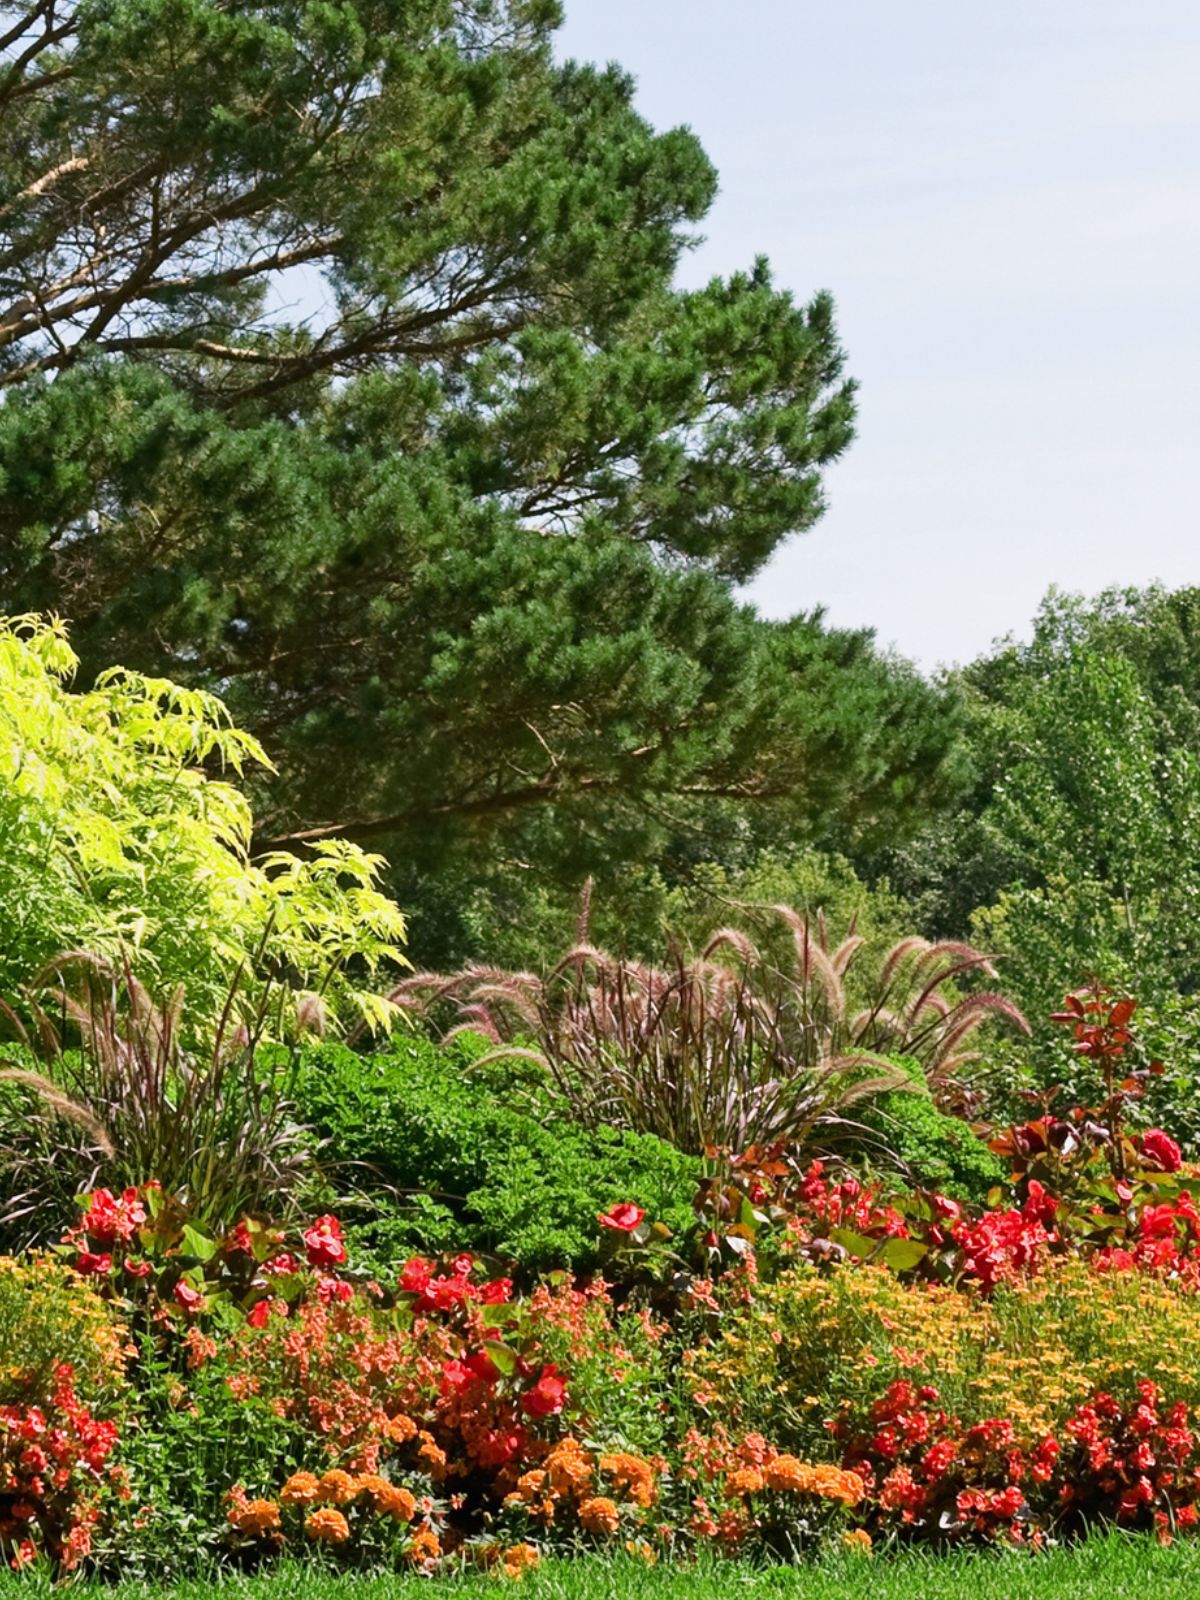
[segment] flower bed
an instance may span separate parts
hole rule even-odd
[[[816,1162],[796,1172],[779,1149],[714,1157],[696,1197],[693,1233],[680,1240],[635,1202],[616,1202],[594,1219],[605,1276],[554,1275],[521,1292],[507,1272],[470,1254],[411,1257],[388,1275],[358,1269],[334,1213],[289,1232],[248,1216],[213,1238],[157,1183],[87,1195],[78,1222],[49,1257],[0,1264],[0,1549],[14,1568],[92,1564],[115,1573],[179,1567],[181,1549],[254,1570],[290,1554],[338,1568],[437,1569],[466,1562],[518,1577],[550,1551],[623,1550],[644,1561],[701,1551],[795,1557],[833,1543],[866,1550],[882,1542],[1046,1544],[1106,1521],[1172,1538],[1200,1520],[1200,1215],[1192,1197],[1198,1182],[1163,1129],[1126,1132],[1118,1103],[1056,1117],[1047,1113],[993,1136],[1014,1174],[1011,1188],[981,1210],[937,1194],[892,1192]],[[1119,1059],[1128,1016],[1091,998],[1066,1014],[1080,1046]]]

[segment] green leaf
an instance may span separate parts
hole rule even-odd
[[[506,1345],[493,1341],[486,1341],[483,1348],[493,1364],[502,1375],[510,1377],[516,1373],[519,1363],[519,1355]]]
[[[892,1271],[898,1273],[913,1269],[928,1253],[928,1247],[917,1240],[895,1238],[889,1241],[879,1258]]]
[[[185,1224],[183,1228],[184,1255],[206,1263],[216,1254],[219,1247],[217,1241],[199,1232],[191,1224]]]
[[[869,1260],[880,1247],[880,1241],[872,1239],[844,1228],[832,1229],[829,1236],[833,1242],[842,1246],[851,1255],[860,1260]]]
[[[522,1313],[520,1306],[510,1303],[502,1303],[483,1306],[481,1316],[481,1321],[485,1327],[502,1327],[509,1326],[520,1320]]]

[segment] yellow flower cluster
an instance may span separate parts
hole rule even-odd
[[[692,1391],[712,1417],[736,1431],[754,1427],[768,1436],[780,1434],[779,1420],[787,1418],[789,1436],[796,1437],[797,1420],[811,1446],[828,1445],[824,1419],[883,1391],[896,1376],[953,1386],[971,1370],[973,1344],[985,1331],[990,1312],[979,1300],[945,1286],[905,1285],[883,1267],[847,1267],[826,1276],[801,1265],[756,1289],[755,1300],[727,1319],[713,1344],[696,1352],[689,1373]]]
[[[63,1363],[73,1366],[77,1392],[86,1403],[116,1393],[122,1387],[128,1358],[132,1354],[128,1332],[116,1308],[101,1297],[91,1283],[54,1258],[44,1257],[20,1260],[0,1256],[0,1403],[20,1403],[48,1392],[54,1370]]]
[[[750,1429],[825,1453],[828,1419],[867,1417],[871,1404],[899,1377],[936,1387],[941,1405],[968,1425],[992,1416],[1010,1419],[1020,1442],[1031,1443],[1056,1428],[1098,1388],[1130,1394],[1136,1378],[1151,1378],[1173,1397],[1200,1406],[1200,1304],[1195,1293],[1163,1277],[1133,1272],[1103,1271],[1078,1258],[1062,1258],[1029,1279],[1000,1287],[989,1302],[970,1290],[901,1282],[881,1267],[849,1266],[824,1276],[804,1266],[784,1273],[726,1320],[713,1344],[697,1351],[689,1369],[692,1392],[713,1420],[736,1432]],[[741,1467],[732,1474],[731,1494],[757,1493],[753,1467]]]

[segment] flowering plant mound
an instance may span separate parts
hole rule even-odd
[[[73,1366],[76,1392],[90,1405],[109,1409],[125,1388],[129,1354],[128,1333],[117,1309],[65,1264],[48,1256],[18,1260],[0,1256],[0,1402],[43,1404],[54,1390],[58,1370],[65,1364]]]
[[[850,1437],[843,1459],[861,1476],[872,1503],[872,1521],[880,1529],[941,1540],[967,1534],[981,1539],[1040,1540],[1041,1534],[1026,1499],[1026,1485],[1045,1485],[1052,1475],[1060,1445],[1049,1435],[1027,1450],[1018,1443],[1012,1421],[989,1417],[967,1428],[942,1408],[938,1388],[898,1379],[869,1409],[870,1432]]]
[[[419,1494],[379,1473],[354,1474],[334,1467],[319,1474],[298,1470],[285,1481],[276,1498],[249,1498],[240,1484],[226,1496],[229,1547],[253,1559],[264,1555],[323,1547],[342,1564],[362,1565],[404,1559],[425,1568],[443,1552],[435,1523],[439,1519],[432,1497],[423,1489]]]
[[[58,1253],[107,1298],[138,1311],[160,1328],[192,1323],[203,1312],[227,1306],[261,1325],[274,1305],[293,1305],[309,1293],[346,1300],[353,1296],[354,1286],[340,1270],[348,1261],[339,1220],[330,1214],[320,1217],[293,1240],[283,1230],[246,1216],[224,1234],[214,1237],[198,1229],[177,1197],[166,1195],[158,1182],[152,1179],[117,1196],[104,1187],[83,1195],[80,1219],[65,1235]]]
[[[1040,1543],[1047,1529],[1082,1528],[1099,1519],[1156,1532],[1164,1540],[1200,1521],[1200,1447],[1186,1402],[1165,1405],[1158,1385],[1144,1379],[1125,1403],[1099,1390],[1069,1415],[1059,1430],[1030,1443],[1019,1439],[1010,1419],[989,1418],[968,1428],[941,1409],[937,1388],[897,1381],[871,1409],[872,1432],[850,1440],[844,1457],[864,1478],[879,1527],[934,1539],[959,1536]]]
[[[683,1439],[680,1477],[693,1491],[687,1529],[695,1540],[731,1554],[753,1543],[783,1555],[798,1555],[846,1526],[852,1513],[863,1501],[866,1486],[860,1475],[830,1463],[811,1464],[774,1448],[761,1434],[747,1433],[736,1443],[719,1423],[707,1434],[692,1428]]]
[[[656,1522],[656,1508],[667,1463],[660,1458],[652,1461],[626,1451],[589,1451],[575,1436],[567,1435],[542,1456],[539,1465],[520,1474],[504,1502],[511,1528],[542,1539],[551,1531],[560,1536],[576,1535],[590,1542],[606,1543],[623,1538],[628,1548],[642,1550],[646,1533],[656,1539],[663,1535],[662,1525]]]
[[[136,1450],[150,1428],[210,1452],[194,1508],[230,1561],[252,1567],[285,1552],[340,1566],[434,1568],[448,1558],[519,1576],[551,1548],[622,1547],[648,1560],[677,1547],[796,1555],[838,1538],[866,1550],[875,1538],[1036,1544],[1102,1519],[1171,1536],[1200,1522],[1200,1316],[1200,1209],[1192,1198],[1198,1182],[1164,1129],[1127,1130],[1123,1109],[1138,1093],[1130,1004],[1090,990],[1066,1011],[1075,1043],[1106,1067],[1112,1091],[1102,1108],[1034,1118],[992,1141],[1011,1161],[1011,1183],[974,1206],[932,1191],[903,1193],[826,1161],[796,1165],[781,1146],[707,1154],[693,1232],[680,1242],[638,1203],[617,1200],[596,1214],[597,1259],[615,1282],[555,1274],[525,1294],[471,1253],[414,1256],[375,1279],[356,1269],[339,1219],[329,1212],[290,1232],[247,1216],[216,1237],[195,1227],[184,1204],[154,1183],[88,1195],[56,1263],[0,1265],[0,1347],[16,1339],[14,1284],[29,1282],[54,1311],[4,1412],[6,1476],[0,1480],[0,1536],[10,1560],[81,1561],[105,1504],[125,1518],[111,1549],[148,1525],[195,1527],[195,1510],[162,1513],[135,1473],[165,1455]],[[47,1384],[79,1443],[50,1480],[24,1437]],[[131,1380],[135,1429],[126,1435],[139,1510],[124,1514],[116,1428],[93,1408]],[[85,1405],[62,1377],[61,1355],[94,1324],[101,1333],[79,1357]],[[129,1326],[140,1361],[123,1375]]]
[[[55,1371],[52,1389],[44,1405],[0,1405],[0,1550],[18,1570],[45,1557],[70,1571],[88,1554],[106,1490],[127,1496],[124,1474],[111,1460],[119,1435],[114,1421],[97,1419],[76,1394],[73,1367],[64,1363]]]
[[[601,1284],[578,1290],[566,1279],[539,1287],[526,1301],[516,1301],[509,1280],[489,1278],[470,1254],[443,1261],[415,1257],[401,1267],[394,1291],[372,1284],[346,1298],[316,1292],[243,1319],[208,1358],[219,1360],[230,1393],[246,1403],[266,1407],[290,1429],[297,1455],[326,1463],[320,1476],[295,1475],[283,1489],[261,1482],[244,1486],[229,1508],[231,1539],[246,1560],[317,1539],[329,1555],[348,1564],[381,1557],[379,1518],[392,1485],[406,1505],[404,1539],[386,1522],[388,1550],[422,1562],[463,1549],[513,1565],[495,1536],[502,1531],[517,1542],[608,1534],[608,1502],[631,1538],[642,1533],[664,1464],[621,1449],[591,1451],[587,1476],[593,1492],[581,1499],[564,1493],[561,1463],[575,1446],[572,1425],[593,1432],[610,1420],[602,1414],[627,1377],[636,1383],[640,1367]],[[302,1527],[292,1513],[302,1502],[331,1512]],[[636,1314],[630,1329],[644,1341],[658,1334],[645,1315]],[[576,1393],[577,1380],[592,1397],[585,1407]]]

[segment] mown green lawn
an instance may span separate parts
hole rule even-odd
[[[731,1564],[647,1568],[638,1563],[587,1559],[549,1564],[514,1584],[477,1575],[434,1579],[413,1576],[335,1577],[304,1568],[283,1569],[267,1577],[173,1584],[129,1583],[114,1586],[82,1585],[73,1591],[82,1600],[482,1600],[501,1595],[529,1600],[770,1600],[1158,1600],[1200,1596],[1200,1545],[1181,1543],[1165,1550],[1145,1539],[1110,1536],[1073,1549],[1033,1555],[909,1555],[838,1561],[801,1569],[760,1569]],[[47,1578],[29,1575],[0,1579],[0,1600],[30,1600],[51,1588]]]

